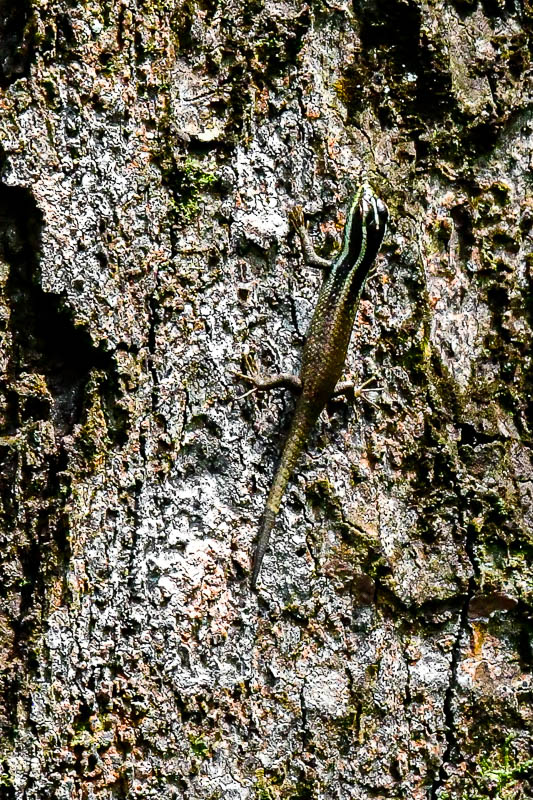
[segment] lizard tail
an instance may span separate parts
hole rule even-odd
[[[255,590],[263,558],[269,543],[270,535],[275,523],[280,504],[288,482],[299,458],[305,442],[320,412],[320,406],[303,405],[298,403],[293,420],[267,501],[259,532],[251,582],[251,588]]]
[[[253,571],[251,581],[251,588],[255,590],[260,572],[262,561],[268,546],[271,531],[275,523],[277,514],[267,506],[264,512],[258,536],[256,549],[254,559]]]

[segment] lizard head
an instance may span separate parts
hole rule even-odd
[[[388,210],[385,204],[374,192],[368,184],[362,184],[354,194],[346,221],[344,235],[343,252],[353,264],[358,264],[358,272],[364,268],[368,271],[378,252],[387,228],[388,216]]]
[[[347,216],[345,225],[342,250],[336,262],[336,273],[343,282],[350,287],[350,292],[353,297],[358,297],[374,260],[377,255],[387,228],[388,210],[385,204],[374,192],[368,184],[362,184],[354,194]]]
[[[375,194],[369,185],[365,184],[360,188],[360,198],[359,203],[361,212],[361,216],[365,222],[367,230],[367,249],[370,245],[374,252],[374,258],[378,251],[386,231],[388,220],[388,209],[384,202],[378,197]]]

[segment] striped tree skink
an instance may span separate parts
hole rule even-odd
[[[386,205],[378,198],[367,184],[362,184],[354,194],[345,223],[342,249],[333,264],[317,256],[308,236],[301,207],[291,210],[291,221],[300,237],[305,260],[312,265],[327,270],[303,349],[300,376],[282,374],[268,379],[241,373],[235,375],[252,383],[256,389],[262,390],[284,386],[299,394],[294,414],[281,457],[268,497],[259,532],[250,587],[256,588],[263,558],[266,551],[283,495],[311,430],[329,399],[334,395],[355,391],[351,382],[338,383],[342,373],[360,297],[368,274],[380,248],[387,227],[388,213]]]

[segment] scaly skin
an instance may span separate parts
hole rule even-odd
[[[376,197],[368,184],[358,189],[353,198],[344,228],[343,247],[338,257],[332,264],[321,288],[316,308],[310,324],[303,352],[299,383],[300,392],[292,422],[266,504],[259,533],[251,583],[254,590],[283,495],[308,437],[326,403],[335,392],[335,388],[342,373],[360,297],[370,269],[376,257],[386,230],[388,212],[384,203]],[[306,255],[310,249],[305,235],[301,210],[297,209],[293,213],[293,222],[299,231]],[[259,388],[268,388],[273,385],[280,385],[280,380],[265,381],[250,379]],[[321,259],[315,258],[314,263],[320,263]]]

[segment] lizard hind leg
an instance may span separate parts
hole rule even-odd
[[[382,387],[373,387],[370,385],[376,381],[376,377],[373,376],[358,386],[355,385],[353,381],[342,381],[337,384],[333,393],[332,392],[332,397],[343,395],[350,398],[356,398],[367,392],[378,392],[383,390]]]
[[[251,373],[233,372],[233,376],[241,379],[251,384],[253,388],[242,396],[243,398],[251,392],[260,391],[265,391],[276,388],[285,388],[298,395],[302,390],[302,386],[300,378],[296,375],[289,373],[283,373],[273,376],[263,376]]]
[[[275,376],[253,376],[242,373],[235,372],[234,375],[253,384],[256,390],[263,391],[269,390],[275,388],[285,388],[295,393],[299,394],[302,388],[300,379],[297,376],[290,373],[281,373]]]

